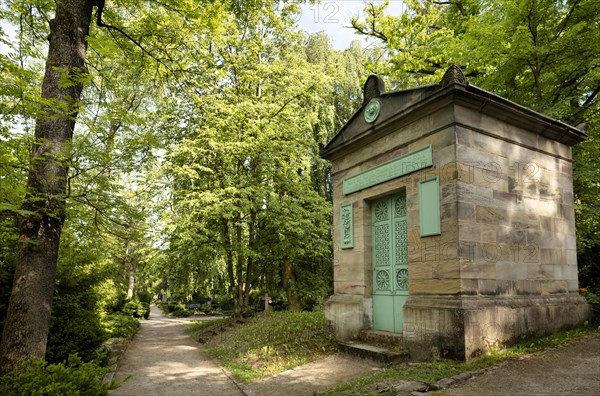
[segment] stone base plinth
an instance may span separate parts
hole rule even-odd
[[[465,296],[410,296],[404,307],[403,345],[410,350],[412,358],[419,359],[435,356],[469,360],[495,348],[506,346],[528,337],[546,334],[559,330],[576,327],[591,318],[591,309],[583,297],[576,294],[567,294],[558,296],[481,297]]]
[[[370,326],[371,299],[356,295],[337,294],[330,297],[325,303],[325,317],[328,324],[335,334],[338,341],[345,341],[357,338],[360,330]]]

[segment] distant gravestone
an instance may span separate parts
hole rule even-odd
[[[272,305],[271,307],[272,300],[270,296],[266,293],[265,294],[263,297],[264,311],[267,312],[272,311]]]
[[[469,84],[459,67],[451,66],[439,84],[386,93],[382,78],[370,75],[364,87],[363,105],[322,150],[322,157],[331,160],[334,210],[334,295],[325,303],[326,317],[340,341],[355,338],[361,330],[369,329],[402,334],[403,343],[415,357],[433,354],[469,359],[497,346],[526,335],[546,333],[580,324],[590,316],[590,307],[578,293],[571,146],[587,138],[582,131],[521,106]]]

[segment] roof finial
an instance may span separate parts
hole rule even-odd
[[[367,79],[364,85],[363,90],[363,105],[367,103],[372,99],[379,96],[385,92],[385,84],[382,78],[376,75],[370,75]]]
[[[452,64],[447,70],[444,75],[441,81],[441,87],[445,87],[449,85],[454,84],[469,85],[464,74],[458,65]]]

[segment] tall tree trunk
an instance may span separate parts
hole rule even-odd
[[[244,289],[244,305],[249,307],[249,296],[252,285],[252,282],[254,274],[254,262],[253,258],[252,253],[255,247],[256,231],[256,212],[252,208],[250,212],[249,231],[249,235],[248,244],[250,252],[247,259],[246,274],[245,284]]]
[[[134,298],[135,292],[136,274],[138,261],[136,256],[137,246],[134,242],[128,241],[126,247],[126,253],[125,260],[127,272],[128,282],[127,299],[130,300]]]
[[[128,270],[128,282],[127,299],[131,300],[134,296],[135,288],[135,281],[136,263],[133,259],[130,263]]]
[[[7,372],[18,362],[29,357],[44,358],[46,348],[60,239],[65,217],[65,205],[70,143],[73,135],[78,106],[83,86],[77,76],[86,71],[84,64],[87,47],[86,39],[88,34],[92,15],[93,0],[58,0],[55,17],[50,23],[49,49],[42,88],[42,98],[64,104],[66,109],[48,108],[45,115],[36,120],[35,141],[32,148],[32,164],[28,177],[27,194],[22,208],[32,213],[22,222],[16,261],[15,275],[0,350],[0,372]]]
[[[292,261],[288,259],[284,259],[282,266],[282,279],[283,287],[285,291],[288,302],[288,306],[289,310],[303,310],[303,305],[298,296],[295,284],[296,280],[292,265]]]
[[[231,237],[229,232],[229,228],[228,221],[225,219],[222,220],[223,228],[223,235],[224,245],[226,248],[226,265],[229,283],[229,291],[231,296],[235,296],[235,283],[234,264],[232,252],[232,244]]]
[[[238,215],[238,218],[236,228],[236,243],[238,247],[236,269],[236,273],[237,277],[236,282],[236,299],[235,303],[236,313],[240,312],[243,305],[243,289],[244,281],[243,276],[244,256],[241,252],[242,240],[243,237],[242,232],[242,227],[240,224],[240,220],[241,216]]]

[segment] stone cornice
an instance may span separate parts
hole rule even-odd
[[[544,115],[475,86],[454,82],[443,86],[439,84],[381,94],[378,98],[381,102],[381,114],[376,122],[370,124],[363,121],[364,105],[359,109],[322,150],[321,156],[326,159],[333,160],[415,121],[425,117],[443,107],[455,104],[466,107],[548,139],[572,146],[586,139],[587,135],[582,131],[567,124]]]

